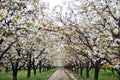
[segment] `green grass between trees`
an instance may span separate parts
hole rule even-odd
[[[48,80],[48,78],[58,69],[53,69],[48,71],[40,73],[39,72],[37,69],[37,74],[35,76],[32,70],[31,75],[31,76],[29,80]],[[0,75],[0,80],[12,80],[12,72],[11,71],[7,73],[8,74],[1,72]],[[24,71],[22,70],[18,72],[18,80],[27,80],[27,71]]]
[[[99,78],[99,80],[119,80],[119,77],[115,71],[114,75],[111,71],[112,70],[108,70],[104,71],[103,69],[100,69]],[[90,80],[94,80],[94,69],[90,70],[89,75],[90,73],[90,77],[87,79],[86,76],[86,72],[84,68],[83,72],[83,76],[81,78],[80,74],[77,74],[72,72],[77,79],[78,77],[78,80]]]

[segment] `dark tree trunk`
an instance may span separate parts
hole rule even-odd
[[[98,80],[99,78],[99,72],[100,68],[99,67],[95,67],[94,78],[94,80]]]
[[[13,70],[13,80],[17,80],[17,73],[18,71],[17,70]]]
[[[17,80],[17,78],[18,68],[17,70],[19,62],[15,61],[17,62],[12,63],[14,62],[11,62],[12,66],[13,78],[13,80]]]
[[[90,68],[86,67],[86,77],[89,78],[89,69]]]
[[[33,57],[33,62],[32,63],[33,67],[34,75],[36,75],[36,67],[38,66],[35,66],[35,59]]]
[[[42,71],[41,60],[39,62],[39,73],[43,72]]]
[[[31,66],[32,68],[31,63],[31,54],[27,55],[30,57],[28,57],[29,59],[28,63],[27,68],[28,66],[27,73],[27,78],[30,78],[31,74]]]
[[[39,73],[41,73],[41,64],[39,64]]]
[[[36,70],[37,68],[34,63],[33,67],[34,75],[36,75]]]
[[[5,72],[8,73],[8,67],[6,67]]]
[[[111,69],[111,70],[114,75],[114,68]]]
[[[29,66],[27,72],[27,78],[30,78],[31,74],[31,66]]]
[[[79,68],[77,68],[77,74],[79,74]]]
[[[87,61],[86,64],[86,77],[89,78],[89,73],[90,69],[89,64],[91,62]]]
[[[34,70],[34,75],[36,75],[36,67]]]
[[[81,67],[80,68],[80,75],[82,78],[83,74],[83,69],[85,68]]]

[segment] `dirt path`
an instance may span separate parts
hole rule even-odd
[[[67,75],[64,71],[63,69],[59,69],[47,80],[69,80],[69,79]]]
[[[69,79],[69,77],[67,75],[68,74],[72,78],[72,80],[78,80],[70,73],[67,70],[59,69],[48,80],[71,80],[71,79]],[[64,71],[66,71],[64,72]],[[66,74],[66,73],[68,73]]]
[[[71,80],[79,80],[77,79],[72,75],[74,74],[72,74],[67,70],[64,71],[73,79]]]

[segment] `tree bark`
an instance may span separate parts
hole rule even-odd
[[[27,72],[27,78],[30,78],[31,74],[31,66],[29,66]]]
[[[39,73],[41,73],[41,65],[39,63]]]
[[[89,69],[90,68],[86,67],[86,77],[89,78]]]
[[[31,54],[28,54],[29,58],[28,56],[29,59],[27,67],[28,67],[27,72],[27,78],[30,78],[31,74]]]
[[[41,73],[41,61],[39,61],[39,73]]]
[[[83,69],[85,68],[81,67],[80,68],[80,75],[82,78],[83,74]]]
[[[100,68],[99,67],[95,67],[94,76],[94,80],[98,80],[99,78],[99,72]]]
[[[36,70],[37,66],[35,64],[35,59],[33,58],[32,66],[33,66],[34,75],[36,75]]]
[[[17,70],[19,62],[15,61],[17,62],[12,63],[14,62],[11,63],[12,65],[13,79],[13,80],[17,80],[17,78],[18,68]]]
[[[6,68],[5,71],[7,74],[8,72],[8,67],[4,67]]]
[[[16,41],[13,42],[4,50],[0,56],[0,61],[4,55],[11,47]]]
[[[17,80],[17,75],[18,71],[17,70],[13,70],[13,80]]]
[[[36,67],[34,70],[34,75],[36,75]]]

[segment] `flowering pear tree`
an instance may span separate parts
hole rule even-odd
[[[36,60],[32,57],[34,57],[33,51],[36,51],[34,50],[41,52],[39,51],[43,49],[36,50],[36,46],[38,48],[43,45],[38,45],[40,44],[42,40],[41,41],[42,36],[40,39],[41,33],[39,32],[38,34],[38,26],[40,26],[39,21],[41,20],[42,12],[42,7],[44,7],[40,1],[36,1],[36,0],[29,2],[31,1],[23,1],[9,0],[5,1],[4,0],[0,1],[0,46],[0,60],[4,61],[2,62],[4,63],[10,63],[12,68],[13,74],[13,80],[17,80],[17,73],[19,69],[23,67],[27,64],[28,66],[28,78],[29,76],[29,64],[31,69],[32,63]],[[39,2],[41,5],[43,6],[39,6]],[[35,53],[38,54],[40,53]],[[33,67],[34,69],[34,64]],[[6,65],[8,64],[4,64]]]
[[[63,13],[64,7],[59,7],[61,12],[56,12],[57,15],[56,16],[61,25],[65,27],[64,31],[64,35],[68,38],[66,42],[74,48],[76,49],[76,53],[77,53],[85,57],[90,61],[92,65],[91,65],[95,70],[94,76],[94,80],[98,80],[99,71],[102,65],[106,64],[107,63],[112,64],[112,60],[116,58],[117,55],[119,58],[119,52],[116,52],[118,48],[118,47],[116,48],[115,46],[118,46],[119,40],[119,18],[118,13],[119,15],[119,10],[118,5],[119,7],[119,1],[112,1],[108,0],[102,1],[97,2],[93,0],[91,1],[87,1],[83,3],[80,2],[82,2],[81,0],[79,1],[73,1],[75,2],[70,1],[68,7],[67,6],[68,11],[65,14]],[[117,44],[113,41],[116,41],[117,38]],[[68,28],[70,30],[65,30]],[[80,6],[79,3],[80,3],[82,4]],[[112,6],[115,5],[114,7]]]

